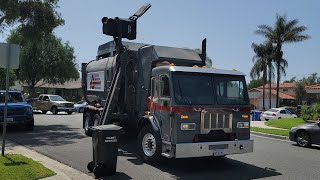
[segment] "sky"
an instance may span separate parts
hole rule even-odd
[[[75,48],[75,55],[78,63],[87,62],[95,58],[98,46],[112,40],[112,38],[103,34],[101,19],[103,17],[119,17],[126,18],[131,16],[142,5],[147,2],[153,6],[138,20],[137,35],[137,39],[133,42],[138,42],[165,46],[195,48],[201,48],[201,42],[203,38],[207,38],[207,54],[213,61],[213,65],[220,69],[232,69],[234,68],[247,74],[247,80],[250,80],[249,73],[253,64],[252,59],[254,53],[251,47],[251,43],[261,43],[265,41],[264,38],[254,33],[258,25],[265,24],[273,26],[276,18],[276,14],[283,15],[287,15],[288,20],[299,19],[299,25],[303,25],[308,28],[306,32],[312,38],[306,41],[292,44],[283,45],[284,57],[289,63],[287,70],[287,76],[281,80],[288,80],[295,76],[301,78],[315,72],[320,73],[320,51],[319,47],[320,43],[320,25],[319,21],[320,13],[319,9],[320,5],[320,1],[278,0],[267,0],[263,1],[249,0],[199,0],[195,1],[171,0],[151,0],[147,1],[137,0],[100,0],[90,1],[68,0],[60,0],[58,11],[65,20],[65,25],[57,28],[54,33]],[[0,42],[7,38],[3,34],[0,38]]]

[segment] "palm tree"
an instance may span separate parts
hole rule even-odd
[[[267,62],[268,72],[269,88],[269,110],[271,107],[271,90],[272,78],[274,78],[274,68],[273,64],[274,60],[274,52],[275,50],[271,42],[267,42],[265,46],[266,62]]]
[[[285,15],[281,16],[277,15],[276,17],[276,21],[274,25],[274,27],[272,27],[268,25],[260,25],[258,26],[258,30],[256,30],[256,34],[258,34],[262,35],[267,38],[267,40],[275,44],[275,56],[274,58],[276,62],[277,72],[277,90],[276,107],[278,107],[279,103],[279,84],[281,75],[280,71],[281,67],[280,66],[283,55],[282,46],[285,43],[299,42],[310,38],[310,36],[303,34],[302,34],[307,28],[304,26],[298,26],[299,20],[297,19],[292,20],[288,21]]]
[[[263,109],[265,109],[265,91],[266,77],[267,65],[266,56],[267,58],[266,51],[266,47],[264,44],[260,44],[258,45],[254,43],[253,42],[252,47],[256,55],[255,54],[252,60],[255,63],[251,70],[250,75],[252,79],[255,79],[257,76],[258,80],[260,78],[260,74],[262,71],[263,89]]]

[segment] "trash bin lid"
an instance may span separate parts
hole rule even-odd
[[[90,127],[93,129],[91,130],[98,131],[118,131],[122,129],[122,127],[112,124],[107,124],[109,125],[103,125]]]

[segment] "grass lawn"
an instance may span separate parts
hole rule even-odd
[[[260,128],[254,127],[249,128],[251,129],[251,131],[259,132],[264,133],[278,135],[284,136],[288,136],[289,134],[289,130],[273,129]]]
[[[285,129],[289,129],[290,130],[291,128],[301,124],[305,124],[305,121],[300,118],[287,118],[285,119],[278,119],[270,120],[265,122],[265,125],[269,126],[274,127]]]
[[[0,155],[0,179],[3,180],[32,180],[39,179],[55,175],[56,174],[52,171],[48,169],[41,164],[32,160],[32,159],[26,157],[18,154],[6,154],[4,157]]]

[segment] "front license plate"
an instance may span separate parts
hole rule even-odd
[[[223,150],[214,150],[213,152],[213,156],[224,156],[225,155]]]
[[[7,122],[13,122],[13,118],[7,118]]]

